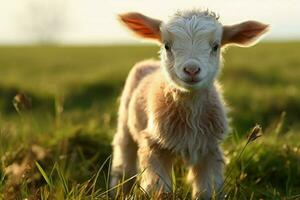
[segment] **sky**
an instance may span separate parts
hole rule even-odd
[[[223,24],[232,24],[241,22],[247,20],[257,20],[271,25],[271,31],[265,36],[264,40],[291,40],[300,39],[300,0],[191,0],[96,0],[0,0],[1,5],[0,12],[0,44],[26,44],[35,42],[42,38],[51,38],[57,42],[65,44],[102,44],[125,43],[139,43],[139,39],[135,38],[131,33],[121,26],[117,19],[117,14],[132,11],[137,11],[154,18],[166,19],[179,9],[203,8],[207,8],[219,14],[220,20]]]

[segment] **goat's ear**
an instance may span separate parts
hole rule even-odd
[[[160,41],[161,41],[161,34],[160,29],[161,21],[156,19],[150,18],[146,16],[139,13],[131,12],[132,13],[127,13],[119,15],[119,19],[131,30],[138,35],[144,38],[150,39],[154,39]]]
[[[244,46],[244,47],[253,45],[258,39],[261,36],[266,32],[268,31],[269,26],[265,24],[255,21],[247,21],[242,23],[234,25],[228,26],[223,26],[222,45],[230,44],[234,44],[240,46]]]

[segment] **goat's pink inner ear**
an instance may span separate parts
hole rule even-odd
[[[222,45],[230,44],[230,43],[239,45],[243,46],[247,46],[252,44],[253,43],[262,35],[267,31],[269,26],[265,24],[255,21],[247,21],[242,23],[234,25],[228,26],[224,26],[223,28]]]
[[[157,39],[155,40],[161,41],[161,34],[160,29],[161,21],[156,19],[153,19],[139,13],[125,13],[127,14],[123,14],[119,15],[120,20],[131,30],[141,37],[151,39]]]

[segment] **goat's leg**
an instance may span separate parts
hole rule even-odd
[[[188,175],[188,179],[191,183],[192,181],[193,194],[193,198],[198,199],[198,198],[209,199],[215,194],[217,194],[222,186],[223,182],[223,164],[224,162],[222,153],[218,147],[215,151],[207,153],[196,165],[190,167]]]
[[[117,133],[115,135],[113,141],[113,153],[110,183],[111,188],[116,186],[116,185],[120,184],[123,193],[126,194],[130,191],[135,179],[131,177],[136,176],[137,170],[137,144],[133,140],[127,127],[128,126],[124,126],[119,128]],[[121,183],[131,178],[131,180],[123,184]],[[113,190],[112,194],[115,195],[114,192],[118,190]]]
[[[172,157],[171,153],[165,150],[160,149],[156,145],[155,147],[151,147],[145,146],[147,147],[140,147],[138,151],[139,161],[140,166],[141,170],[141,186],[147,193],[152,194],[155,192],[163,193],[172,191],[172,181],[170,175],[172,164]]]

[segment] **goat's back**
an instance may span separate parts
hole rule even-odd
[[[129,112],[129,106],[130,102],[134,99],[134,94],[141,84],[142,80],[143,80],[147,77],[152,74],[159,69],[160,64],[159,61],[151,60],[146,60],[138,63],[132,68],[126,80],[125,86],[121,96],[120,103],[119,114],[119,118],[118,123],[120,123],[119,126],[127,125],[128,124],[129,116],[128,118]]]

